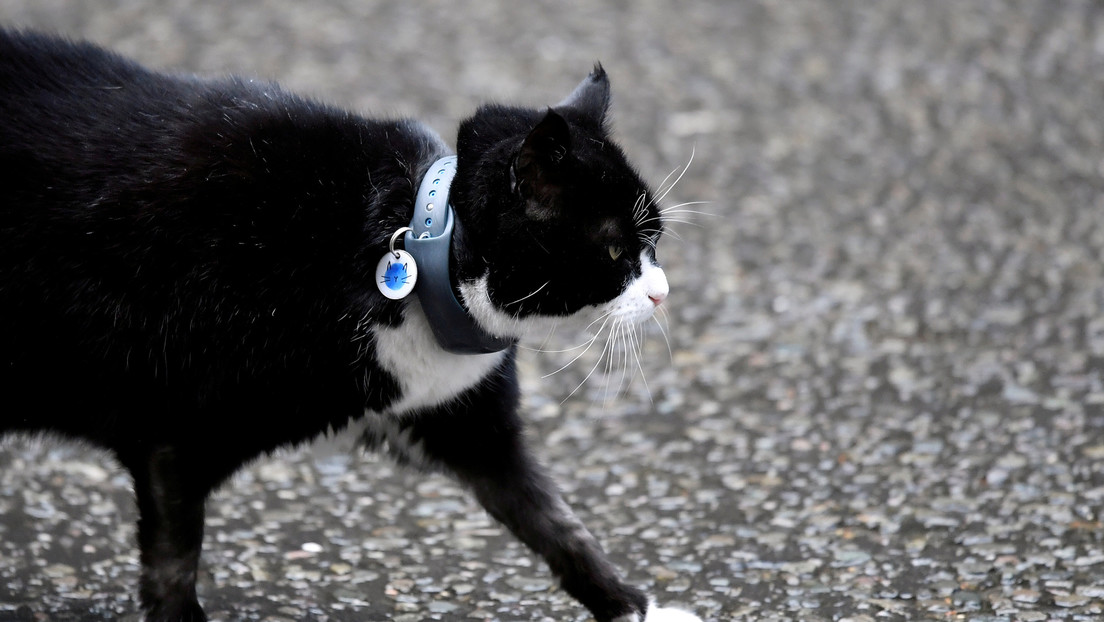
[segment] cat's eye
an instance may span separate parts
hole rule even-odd
[[[616,261],[622,255],[623,251],[622,247],[615,245],[611,245],[608,247],[608,251],[611,258]]]

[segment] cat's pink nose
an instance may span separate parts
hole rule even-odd
[[[652,262],[649,262],[643,266],[641,279],[644,291],[656,308],[666,300],[669,292],[669,286],[664,273],[661,269]]]

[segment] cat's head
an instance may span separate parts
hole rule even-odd
[[[621,149],[610,140],[606,120],[610,97],[609,80],[599,65],[567,98],[552,108],[539,110],[493,105],[483,107],[461,125],[458,138],[458,171],[450,199],[463,226],[459,286],[465,305],[484,329],[503,337],[519,337],[546,324],[546,319],[573,316],[634,324],[649,319],[668,294],[668,284],[654,252],[662,230],[662,219],[653,193],[629,163]]]

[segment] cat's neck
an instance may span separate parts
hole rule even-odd
[[[406,234],[404,246],[413,256],[418,266],[419,274],[415,292],[436,339],[441,348],[453,354],[481,354],[501,351],[511,346],[516,340],[506,339],[490,334],[477,324],[458,294],[458,275],[471,270],[460,270],[462,261],[473,261],[476,253],[462,252],[464,243],[463,228],[450,204],[450,189],[456,173],[456,156],[448,155],[437,159],[427,168],[418,186],[410,229]]]

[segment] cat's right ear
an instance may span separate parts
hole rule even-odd
[[[526,201],[529,216],[539,219],[546,219],[555,215],[557,200],[562,188],[564,161],[571,155],[571,142],[570,129],[565,119],[550,108],[545,116],[529,133],[522,144],[511,169],[513,189]]]
[[[572,108],[596,123],[599,127],[603,127],[609,107],[611,96],[609,79],[607,74],[600,63],[596,63],[593,70],[573,91],[570,95],[558,104],[555,108]]]

